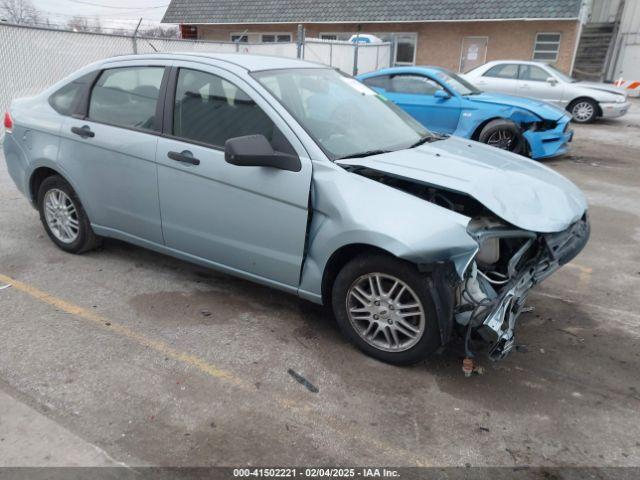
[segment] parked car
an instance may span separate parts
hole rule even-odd
[[[102,237],[115,238],[273,287],[331,307],[345,336],[366,353],[389,363],[406,364],[420,361],[458,335],[466,340],[483,339],[492,358],[502,358],[514,346],[514,329],[529,290],[579,253],[590,235],[585,197],[573,183],[543,165],[473,141],[434,135],[390,102],[361,83],[330,68],[298,60],[264,56],[196,54],[154,54],[117,57],[92,64],[34,97],[14,100],[5,116],[4,153],[11,178],[39,212],[42,223],[52,242],[66,252],[81,253],[98,246]]]
[[[384,42],[380,38],[372,34],[355,34],[350,37],[348,41],[352,43],[378,44],[382,44]]]
[[[360,80],[395,103],[430,130],[440,133],[451,134],[479,141],[498,148],[540,159],[557,156],[566,153],[573,134],[569,128],[570,116],[563,110],[543,102],[511,96],[485,93],[458,75],[440,67],[421,66],[389,68],[359,76]]]
[[[570,112],[577,123],[591,123],[599,117],[613,118],[625,115],[630,107],[625,90],[609,84],[595,82],[579,81],[563,73],[552,66],[541,62],[525,61],[492,61],[465,73],[464,77],[482,89],[491,92],[516,95],[537,99],[552,103]]]

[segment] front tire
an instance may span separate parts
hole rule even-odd
[[[41,221],[50,239],[61,249],[70,253],[82,253],[99,246],[100,240],[93,231],[85,211],[75,192],[68,182],[58,175],[54,175],[46,178],[42,183],[38,191],[37,203]]]
[[[391,256],[380,254],[365,254],[355,258],[345,265],[336,278],[332,291],[332,303],[335,317],[344,336],[366,354],[384,362],[399,365],[410,365],[423,360],[438,349],[440,345],[439,327],[435,309],[426,276],[420,273],[414,265]]]
[[[483,127],[478,138],[480,142],[484,143],[491,146],[518,154],[525,152],[525,141],[519,127],[511,121],[503,119],[496,119],[491,121]]]
[[[573,119],[576,123],[586,124],[594,122],[596,120],[598,111],[598,106],[596,102],[590,99],[580,99],[573,102],[570,107],[569,110],[572,115]]]

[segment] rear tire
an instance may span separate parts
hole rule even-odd
[[[480,142],[505,150],[518,154],[522,154],[526,151],[525,144],[525,140],[519,127],[511,121],[503,119],[495,119],[486,124],[481,131],[478,138]]]
[[[40,218],[49,237],[59,248],[67,252],[77,254],[96,248],[101,243],[101,239],[93,232],[87,215],[76,193],[66,180],[56,174],[45,179],[40,186],[38,191],[37,202]]]
[[[568,110],[572,114],[573,120],[577,123],[585,124],[592,123],[596,120],[598,112],[598,106],[596,102],[590,99],[579,99],[571,103]]]
[[[344,336],[366,354],[387,363],[399,365],[409,365],[422,361],[439,348],[441,343],[437,315],[429,289],[427,277],[419,272],[415,265],[388,255],[378,254],[363,254],[353,259],[343,267],[337,276],[332,289],[332,303],[335,317]]]

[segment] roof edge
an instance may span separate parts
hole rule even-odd
[[[466,23],[475,22],[497,22],[520,21],[524,22],[545,21],[580,21],[580,16],[574,17],[550,18],[541,17],[539,18],[519,18],[455,19],[445,20],[441,19],[435,20],[358,20],[322,21],[294,20],[283,22],[258,22],[254,21],[246,22],[184,22],[166,21],[164,16],[160,23],[166,23],[188,25],[275,25],[298,24],[375,24],[402,23],[402,24],[411,23],[458,23],[462,22]]]

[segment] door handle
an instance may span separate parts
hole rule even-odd
[[[176,161],[193,165],[200,165],[200,160],[194,157],[191,152],[187,151],[179,152],[171,151],[167,153],[168,158]]]
[[[71,128],[71,132],[83,138],[91,138],[95,136],[95,134],[90,128],[87,124],[82,127],[73,127]]]

